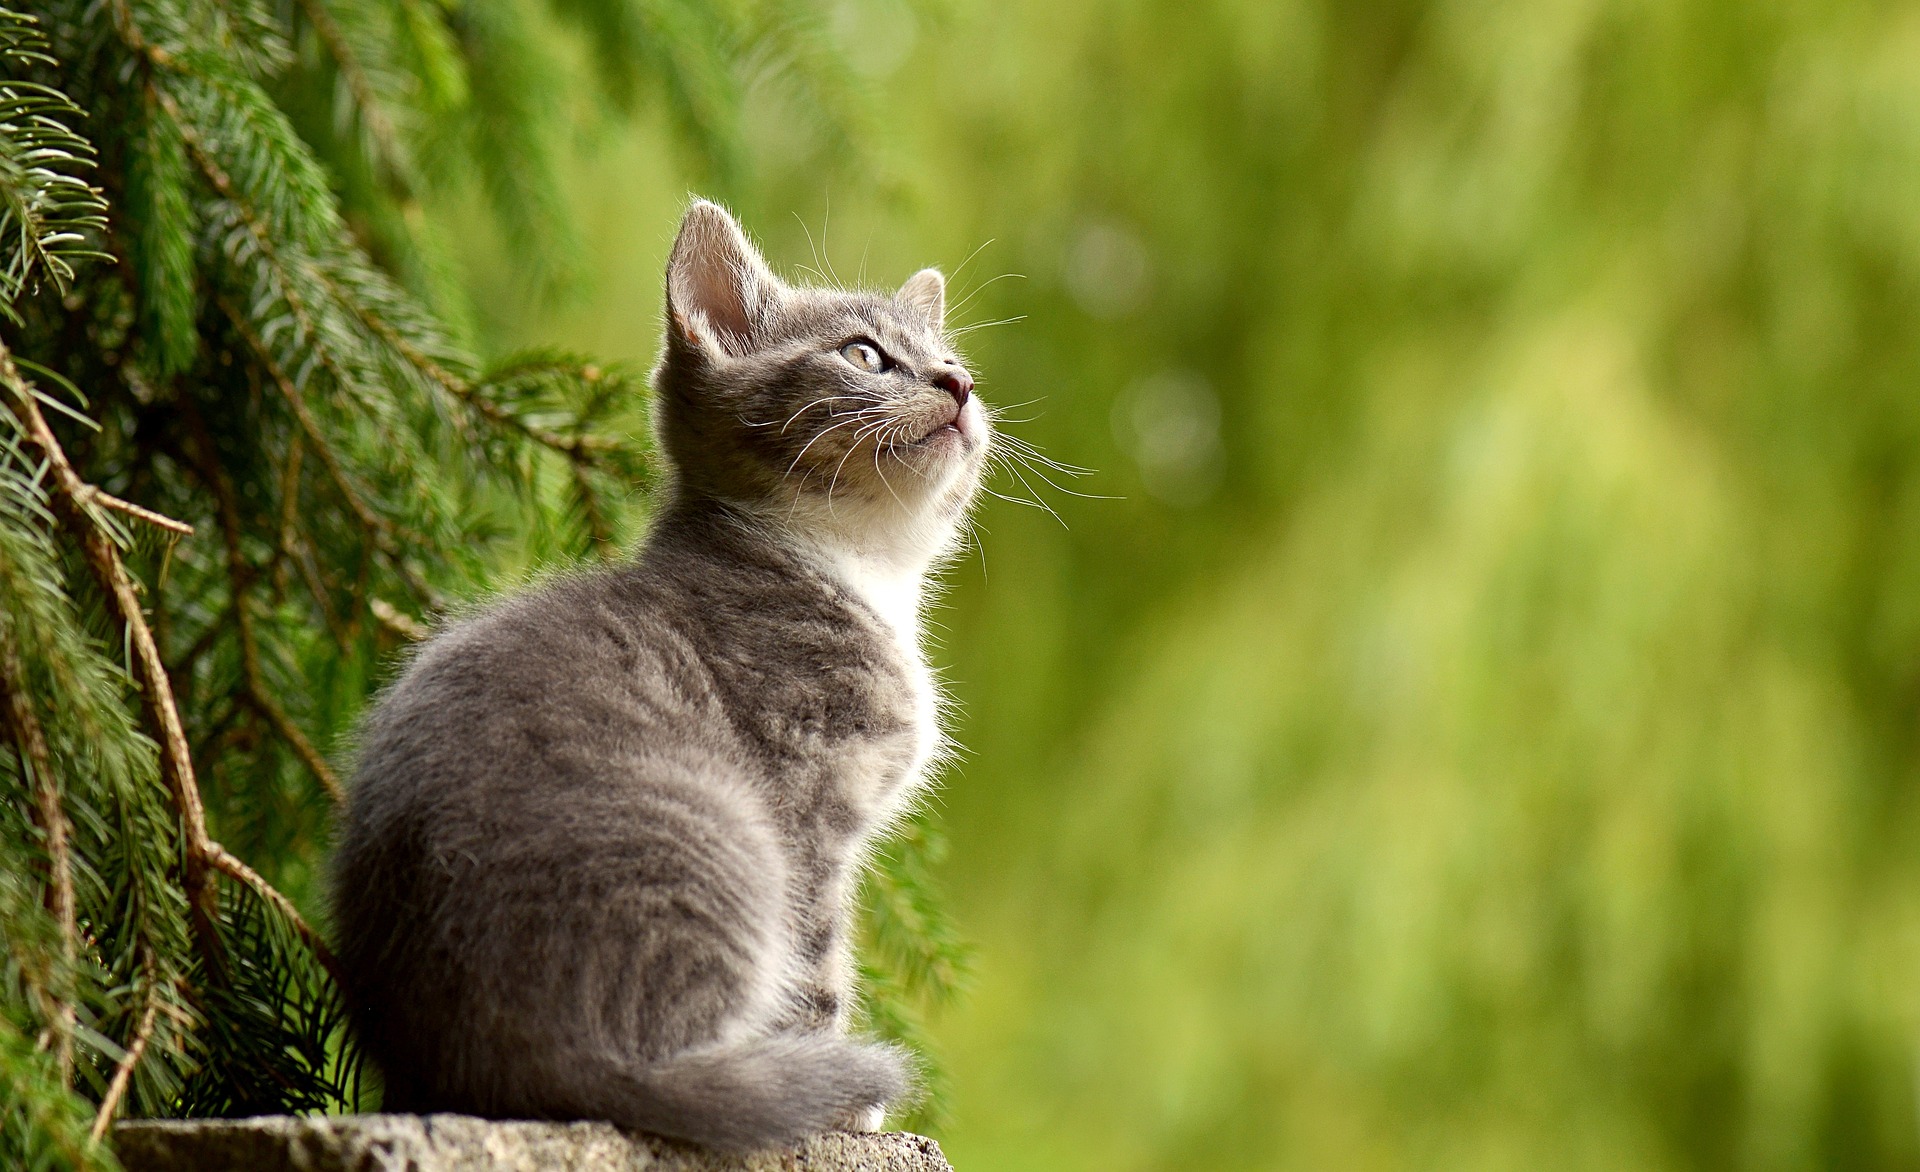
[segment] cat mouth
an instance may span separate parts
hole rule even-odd
[[[918,438],[906,445],[913,448],[923,448],[932,447],[947,441],[957,441],[964,446],[970,441],[971,437],[965,422],[965,412],[957,409],[951,419],[936,425]]]

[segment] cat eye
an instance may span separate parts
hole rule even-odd
[[[883,353],[873,344],[863,341],[853,341],[842,346],[838,352],[844,359],[857,368],[869,373],[878,373],[888,368],[891,364]]]

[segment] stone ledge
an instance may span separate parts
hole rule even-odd
[[[668,1140],[622,1132],[605,1123],[498,1122],[457,1115],[367,1115],[307,1117],[272,1116],[238,1120],[127,1121],[113,1128],[113,1145],[127,1172],[620,1172],[953,1172],[936,1142],[908,1133],[827,1133],[807,1139],[791,1150],[728,1157]]]

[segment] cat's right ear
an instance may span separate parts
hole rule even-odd
[[[936,330],[944,329],[945,297],[945,278],[939,269],[929,268],[915,273],[895,294],[895,299],[917,310],[925,316]]]
[[[756,335],[782,289],[779,281],[732,216],[717,204],[696,199],[683,218],[667,267],[667,296],[669,328],[689,345],[737,358],[752,351]]]

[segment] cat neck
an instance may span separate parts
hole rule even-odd
[[[752,540],[766,540],[814,565],[878,615],[910,654],[919,655],[920,615],[927,577],[952,546],[956,527],[948,524],[909,524],[846,507],[757,505],[686,495],[665,511],[672,520],[664,527],[691,536],[721,524]]]
[[[943,554],[950,537],[927,528],[880,524],[861,524],[864,518],[816,513],[780,521],[787,539],[806,551],[842,585],[883,618],[901,641],[917,654],[920,634],[920,611],[928,575]]]

